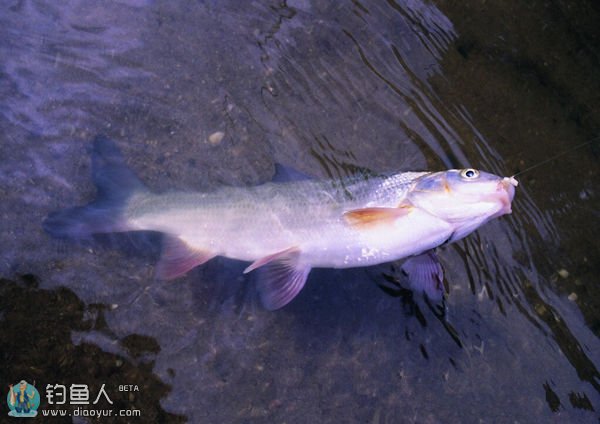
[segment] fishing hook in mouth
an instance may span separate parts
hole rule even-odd
[[[502,183],[507,189],[508,187],[508,185],[513,185],[511,186],[516,187],[519,185],[518,181],[514,178],[516,174],[510,177],[504,177],[502,181]]]

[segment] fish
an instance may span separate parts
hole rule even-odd
[[[304,286],[312,268],[343,268],[364,267],[405,259],[402,271],[414,280],[411,284],[427,292],[439,292],[442,286],[443,270],[434,252],[436,247],[460,240],[490,220],[509,213],[518,182],[512,177],[503,177],[470,168],[430,172],[373,173],[361,172],[347,178],[320,180],[297,174],[258,185],[245,187],[223,186],[204,192],[172,191],[155,193],[148,189],[126,163],[116,143],[105,136],[96,136],[92,151],[92,177],[97,189],[97,198],[90,203],[49,213],[43,223],[44,228],[51,236],[65,238],[82,238],[93,234],[138,231],[162,232],[162,253],[154,271],[159,279],[174,279],[218,256],[249,262],[243,273],[258,271],[257,287],[262,304],[269,310],[280,309],[297,296]]]

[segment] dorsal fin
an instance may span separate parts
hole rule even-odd
[[[314,178],[295,169],[275,162],[275,173],[272,179],[273,182],[277,182],[281,183],[284,182],[297,181],[310,180],[314,179]]]

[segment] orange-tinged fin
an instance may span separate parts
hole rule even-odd
[[[450,193],[451,192],[451,188],[448,182],[446,177],[444,175],[443,180],[443,184],[444,190],[446,193]]]
[[[157,265],[155,270],[156,276],[160,279],[168,280],[176,278],[186,273],[193,268],[202,264],[215,257],[217,255],[207,251],[190,247],[185,241],[177,237],[164,235],[163,239],[162,252],[160,260]]]
[[[270,262],[279,259],[277,258],[282,258],[289,254],[293,254],[295,252],[299,252],[298,248],[294,246],[289,248],[264,257],[259,259],[254,262],[243,271],[244,274],[248,273],[256,269],[265,265]]]
[[[300,256],[300,250],[295,246],[260,259],[256,261],[244,271],[246,273],[260,267],[257,287],[262,303],[266,309],[271,310],[280,309],[291,301],[301,290],[305,284],[307,278],[311,268],[297,263]]]
[[[411,212],[413,208],[411,205],[403,205],[403,204],[396,208],[373,207],[353,210],[345,212],[343,216],[350,225],[358,227],[369,227],[374,225],[387,224],[393,224],[394,221],[399,218],[405,216]]]

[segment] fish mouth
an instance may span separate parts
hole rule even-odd
[[[498,184],[496,188],[496,192],[492,196],[501,203],[502,207],[495,216],[499,216],[504,214],[508,214],[512,213],[511,204],[515,194],[515,189],[518,185],[518,181],[513,177],[504,177]]]

